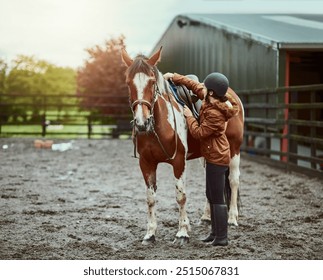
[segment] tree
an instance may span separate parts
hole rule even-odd
[[[8,99],[6,95],[5,97],[6,89],[6,75],[8,67],[4,60],[0,59],[0,123],[8,121],[10,109],[5,106],[5,103],[6,105]]]
[[[14,118],[16,119],[20,116],[26,121],[31,112],[31,120],[39,120],[41,112],[50,108],[46,105],[50,103],[55,104],[55,110],[64,103],[68,102],[72,102],[76,103],[76,101],[68,101],[63,95],[70,94],[75,94],[76,88],[76,71],[71,68],[58,67],[44,60],[39,60],[32,56],[19,55],[13,61],[12,66],[5,80],[6,80],[5,92],[10,99],[11,109]],[[58,98],[52,95],[62,96],[62,98]]]
[[[129,114],[128,92],[125,80],[125,72],[126,68],[122,62],[121,57],[121,49],[124,48],[124,37],[120,36],[119,38],[106,41],[103,46],[96,45],[96,46],[87,50],[89,57],[84,66],[78,70],[77,77],[77,94],[83,97],[82,102],[82,106],[91,110],[93,115],[97,114],[125,116],[125,114]]]
[[[0,60],[0,94],[4,94],[5,92],[5,86],[6,74],[8,67],[5,61],[1,59]]]

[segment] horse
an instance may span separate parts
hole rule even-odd
[[[139,165],[145,182],[148,214],[147,230],[142,242],[146,245],[155,242],[157,225],[155,203],[156,205],[156,173],[158,164],[163,162],[172,165],[176,184],[176,199],[179,209],[179,227],[175,237],[174,243],[185,244],[189,242],[190,222],[186,210],[186,160],[199,157],[199,149],[188,131],[182,108],[171,93],[171,87],[156,66],[161,58],[162,47],[148,58],[142,55],[137,55],[133,60],[125,49],[121,49],[121,57],[127,68],[125,75],[129,91],[129,101],[133,116],[133,137],[135,156],[138,150],[139,158]],[[229,221],[235,225],[238,216],[237,201],[237,195],[239,183],[239,169],[240,155],[237,151],[239,147],[237,133],[243,131],[243,126],[240,121],[230,125],[228,121],[227,133],[228,139],[238,143],[230,143],[230,148],[233,156],[230,165],[230,182],[232,187],[229,215]],[[190,150],[197,156],[192,158]],[[236,94],[232,91],[234,96],[238,98]],[[207,220],[207,214],[204,215]]]
[[[176,184],[176,199],[179,209],[179,227],[174,242],[183,245],[189,242],[190,221],[187,214],[186,207],[187,196],[185,187],[186,171],[186,156],[188,151],[187,138],[187,127],[182,107],[176,101],[171,92],[170,86],[156,66],[160,59],[161,55],[161,48],[149,58],[138,54],[134,60],[129,56],[125,49],[121,50],[122,59],[127,67],[126,74],[126,80],[129,90],[130,105],[133,115],[133,139],[135,147],[139,155],[139,164],[146,186],[146,192],[148,211],[148,216],[147,231],[143,239],[142,243],[146,245],[155,242],[157,225],[155,203],[156,205],[156,172],[158,164],[163,162],[172,165]]]

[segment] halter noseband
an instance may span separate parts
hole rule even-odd
[[[132,103],[131,108],[133,113],[134,111],[135,106],[140,105],[146,105],[151,112],[152,106],[152,104],[146,100],[142,99],[137,99],[139,100],[136,100]]]

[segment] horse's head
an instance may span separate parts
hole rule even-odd
[[[135,59],[131,59],[127,52],[123,48],[122,53],[122,59],[128,68],[126,72],[126,82],[129,88],[130,100],[130,104],[133,114],[135,128],[141,132],[150,132],[153,128],[153,111],[155,103],[158,97],[158,83],[159,73],[156,65],[160,59],[162,47],[158,51],[149,58],[142,55],[135,56]]]

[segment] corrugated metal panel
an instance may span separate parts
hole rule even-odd
[[[162,60],[159,66],[162,72],[177,72],[183,74],[195,73],[202,81],[209,72],[220,71],[229,77],[231,86],[236,89],[249,89],[269,87],[275,87],[277,84],[276,71],[277,73],[277,50],[268,45],[264,45],[254,40],[247,40],[225,30],[195,21],[190,21],[189,17],[178,16],[172,23],[167,31],[161,39],[155,49],[162,45],[164,48]],[[187,24],[181,28],[178,23],[179,21]]]
[[[232,87],[239,90],[283,86],[285,78],[285,51],[298,49],[315,50],[323,50],[323,15],[275,15],[265,14],[261,15],[253,14],[189,14],[176,17],[155,48],[164,45],[163,57],[160,66],[163,72],[170,71],[186,74],[195,73],[203,80],[206,75],[213,71],[220,71],[229,76]]]

